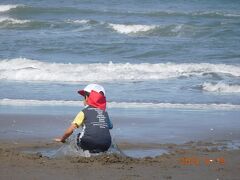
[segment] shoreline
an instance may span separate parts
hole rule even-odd
[[[216,113],[200,112],[184,112],[175,114],[167,111],[164,111],[156,117],[152,117],[146,118],[139,115],[133,116],[128,116],[125,114],[121,117],[115,115],[111,115],[111,120],[113,123],[114,127],[111,131],[113,140],[117,142],[128,142],[133,144],[135,143],[142,144],[140,143],[149,144],[168,144],[166,143],[182,144],[191,141],[208,141],[212,142],[224,140],[240,140],[240,130],[239,132],[240,122],[237,118],[237,114],[228,119],[226,114],[220,116]],[[64,131],[70,124],[74,118],[75,114],[70,115],[36,114],[4,114],[0,113],[0,140],[3,139],[24,139],[44,139],[46,140],[61,136]],[[76,132],[81,131],[80,127]]]

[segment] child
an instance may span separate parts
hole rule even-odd
[[[77,92],[84,97],[84,102],[85,108],[81,111],[77,115],[72,123],[67,129],[64,134],[61,138],[56,138],[55,141],[64,143],[67,138],[71,135],[76,128],[83,127],[83,131],[78,135],[77,144],[84,150],[88,150],[92,153],[97,153],[107,151],[111,144],[111,137],[109,129],[113,129],[113,126],[106,111],[106,103],[105,92],[104,88],[100,85],[96,84],[90,84],[83,89]]]

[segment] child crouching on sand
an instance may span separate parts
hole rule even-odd
[[[106,103],[105,92],[104,88],[100,85],[96,84],[90,84],[83,89],[77,92],[84,97],[84,102],[85,108],[79,112],[72,123],[67,129],[64,134],[61,138],[56,138],[55,141],[64,143],[67,138],[71,135],[76,128],[82,127],[83,131],[78,135],[77,141],[77,145],[84,150],[89,150],[90,153],[96,153],[103,152],[108,150],[111,144],[111,137],[109,129],[112,129],[113,127],[106,110]]]

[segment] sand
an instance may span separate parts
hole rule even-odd
[[[167,146],[171,149],[171,153],[155,157],[136,158],[126,157],[114,154],[107,154],[88,158],[82,157],[69,157],[53,158],[43,157],[40,152],[31,154],[23,152],[23,149],[36,149],[42,147],[49,148],[62,146],[59,144],[51,141],[47,142],[39,141],[17,142],[13,143],[8,141],[1,141],[0,150],[0,179],[10,180],[11,179],[37,179],[107,179],[187,179],[185,180],[202,179],[220,179],[228,180],[239,179],[240,161],[240,150],[218,150],[217,148],[207,149],[213,144],[204,142],[191,142],[184,145],[167,144],[158,146]],[[127,146],[123,142],[122,147]]]
[[[9,180],[26,180],[55,179],[59,180],[64,179],[125,179],[166,179],[189,180],[207,179],[216,180],[239,180],[240,164],[240,154],[239,145],[233,148],[228,146],[229,136],[227,136],[220,141],[214,143],[205,139],[204,141],[193,141],[182,144],[166,143],[138,143],[119,141],[117,143],[120,149],[124,150],[133,149],[165,149],[168,153],[153,157],[135,158],[123,156],[115,154],[105,154],[88,158],[82,157],[65,156],[56,158],[52,158],[46,157],[41,153],[41,149],[59,149],[63,144],[54,142],[50,138],[62,130],[69,122],[69,117],[61,118],[64,123],[60,126],[56,126],[53,134],[47,134],[43,132],[49,132],[49,129],[41,129],[41,127],[47,127],[43,124],[50,116],[39,116],[35,123],[37,126],[32,129],[31,120],[22,115],[16,116],[1,115],[0,124],[0,179]],[[53,127],[60,120],[53,116],[49,128]],[[34,136],[36,131],[39,136]],[[25,133],[20,132],[23,128]],[[39,123],[39,119],[44,120]]]

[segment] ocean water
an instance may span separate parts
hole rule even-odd
[[[0,6],[0,113],[55,113],[70,114],[75,113],[82,108],[82,98],[75,92],[90,83],[99,83],[105,86],[109,110],[114,116],[131,115],[146,117],[161,117],[161,112],[168,109],[170,113],[185,111],[202,112],[215,111],[228,113],[230,117],[239,118],[240,108],[240,1],[234,0],[195,0],[191,1],[179,0],[172,1],[160,0],[153,0],[145,1],[141,0],[119,1],[112,0],[108,1],[103,0],[93,1],[88,0],[80,1],[76,0],[62,1],[44,0],[40,1],[26,0],[1,0]]]

